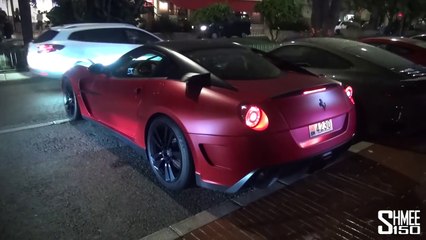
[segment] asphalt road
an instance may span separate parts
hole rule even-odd
[[[0,134],[0,239],[137,239],[218,204],[234,196],[197,188],[190,189],[178,194],[166,191],[156,181],[145,159],[138,153],[118,140],[103,128],[86,121],[82,121],[75,124],[66,123]],[[30,80],[0,83],[0,130],[6,130],[65,118],[59,80],[35,78]]]
[[[17,130],[16,127],[26,127],[65,118],[59,81],[55,79],[34,78],[29,80],[0,83],[0,239],[138,239],[149,234],[218,204],[235,196],[197,188],[188,189],[179,194],[167,191],[158,184],[150,170],[147,161],[138,153],[117,139],[103,128],[83,120],[75,124],[67,123]],[[407,138],[384,138],[376,140],[395,148],[402,148],[411,152],[426,153],[426,139],[422,136]],[[379,154],[376,158],[385,164],[393,159],[381,157],[390,150],[379,148],[365,154]],[[424,182],[426,178],[420,174],[419,181]]]
[[[25,80],[2,82],[0,84],[0,130],[8,128],[17,127],[46,122],[66,118],[65,112],[63,106],[63,101],[61,91],[61,87],[59,79],[53,79],[37,77]]]

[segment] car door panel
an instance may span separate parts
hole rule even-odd
[[[147,80],[126,78],[119,78],[111,77],[108,83],[107,94],[112,101],[109,102],[107,112],[108,118],[106,124],[126,136],[132,139],[135,135],[138,125],[138,111],[141,107],[144,95],[146,95],[145,87],[147,83]]]
[[[105,96],[106,88],[106,83],[108,80],[108,76],[104,74],[97,74],[95,75],[91,75],[87,77],[83,78],[79,81],[79,87],[81,92],[82,98],[89,112],[94,119],[98,121],[103,122],[105,117],[104,115],[106,95]]]

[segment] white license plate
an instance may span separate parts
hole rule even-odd
[[[329,132],[333,130],[333,128],[332,119],[330,119],[310,125],[309,126],[309,133],[311,138]]]

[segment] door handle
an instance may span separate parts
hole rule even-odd
[[[137,88],[135,89],[134,90],[135,98],[137,98],[141,95],[142,91],[142,88]]]
[[[140,88],[136,88],[135,90],[134,88],[134,92],[137,96],[138,95],[141,93],[142,89]]]

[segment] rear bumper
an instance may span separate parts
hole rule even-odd
[[[211,188],[229,192],[233,192],[237,191],[250,182],[255,180],[261,182],[259,179],[261,175],[282,175],[282,171],[273,171],[265,169],[283,168],[286,169],[289,164],[296,164],[300,162],[311,161],[315,161],[333,156],[337,152],[348,147],[347,145],[353,138],[355,131],[355,114],[353,110],[346,117],[345,125],[339,130],[314,138],[312,144],[308,145],[304,145],[297,141],[300,129],[297,129],[288,131],[251,136],[237,137],[190,134],[193,157],[195,161],[197,180],[199,186]],[[306,132],[309,132],[306,126]]]
[[[43,76],[56,77],[60,77],[75,64],[76,60],[69,58],[63,56],[54,52],[52,53],[41,53],[29,52],[27,56],[27,61],[30,71],[35,74]]]
[[[339,156],[351,146],[352,141],[350,141],[332,150],[315,157],[300,160],[280,165],[258,169],[252,171],[246,175],[237,182],[231,186],[226,186],[203,181],[199,174],[196,175],[196,182],[198,186],[209,189],[229,193],[235,193],[243,189],[251,187],[256,187],[263,188],[268,187],[281,178],[288,179],[298,179],[304,175],[313,173],[337,162]]]

